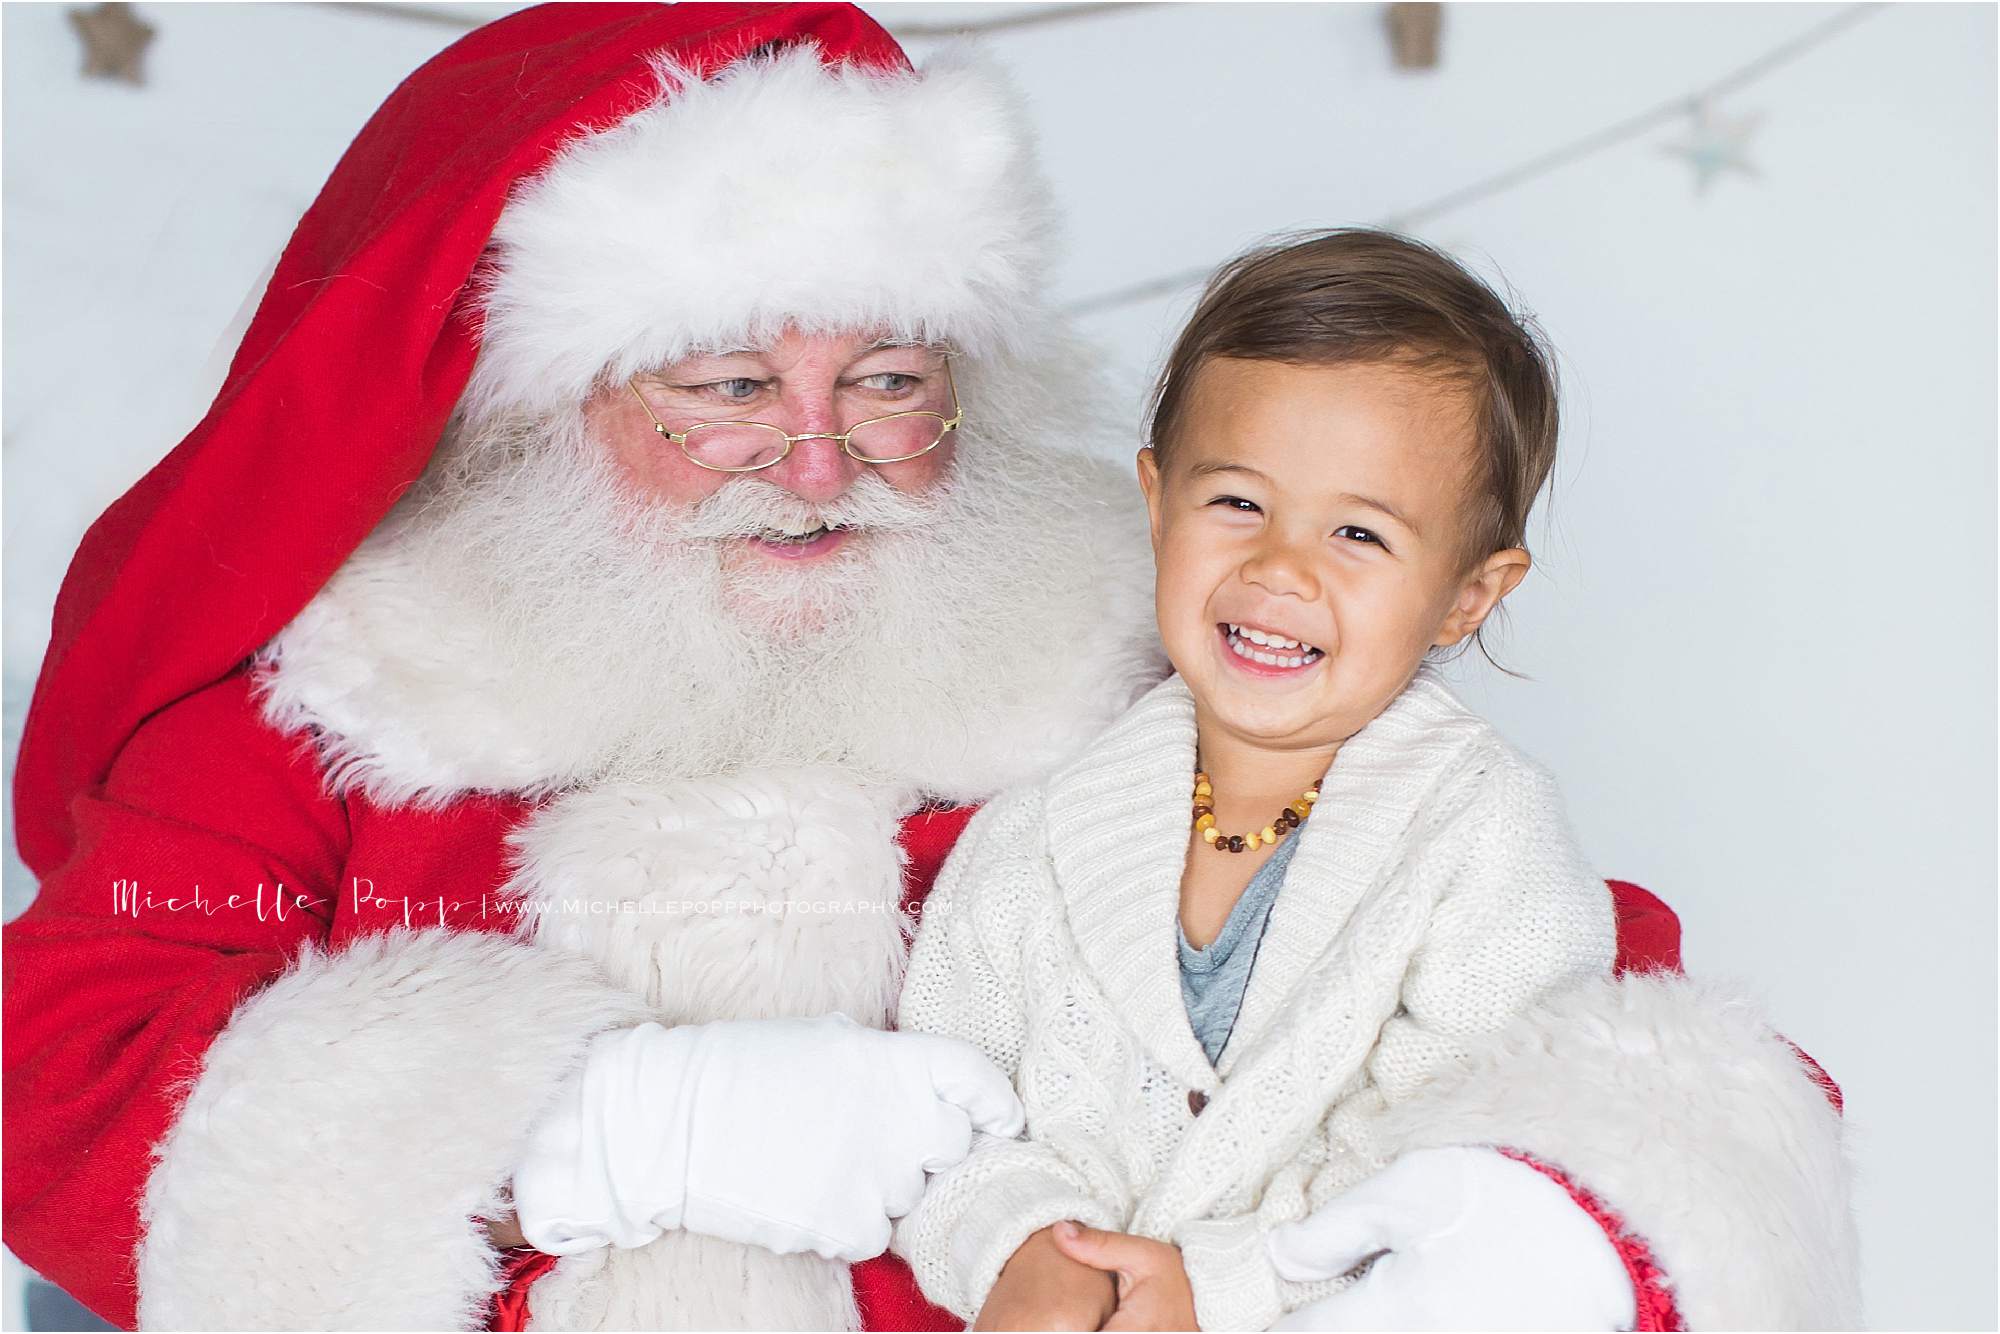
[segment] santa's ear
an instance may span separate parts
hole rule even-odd
[[[1476,633],[1500,602],[1519,585],[1531,567],[1531,558],[1525,549],[1509,548],[1494,553],[1477,564],[1466,574],[1459,587],[1457,597],[1433,641],[1435,647],[1449,647]]]

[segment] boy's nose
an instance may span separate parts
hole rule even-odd
[[[1241,575],[1244,581],[1276,596],[1291,596],[1311,601],[1319,597],[1321,589],[1311,559],[1283,539],[1272,539],[1242,565]]]

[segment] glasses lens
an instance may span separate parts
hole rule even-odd
[[[871,462],[894,461],[923,453],[938,443],[945,431],[945,418],[932,412],[914,412],[860,423],[849,431],[849,450],[860,459]]]
[[[746,470],[768,466],[784,456],[787,443],[785,433],[775,427],[756,423],[708,423],[695,426],[687,431],[683,448],[689,458],[702,466],[725,470]]]

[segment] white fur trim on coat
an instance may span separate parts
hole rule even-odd
[[[158,1146],[142,1207],[138,1312],[142,1329],[479,1329],[498,1284],[498,1258],[474,1218],[503,1210],[504,1186],[524,1150],[532,1122],[596,1033],[645,1019],[637,999],[611,986],[585,961],[491,934],[434,929],[366,935],[337,953],[306,952],[284,975],[244,1003],[210,1048],[176,1123]]]
[[[1396,1151],[1479,1142],[1521,1150],[1559,1168],[1609,1206],[1648,1246],[1665,1271],[1684,1321],[1692,1329],[1854,1328],[1860,1324],[1857,1245],[1840,1117],[1790,1046],[1764,1023],[1753,1004],[1721,988],[1662,973],[1597,980],[1559,994],[1519,1020],[1484,1049],[1468,1069],[1391,1112],[1386,1140]]]
[[[903,857],[897,844],[898,813],[912,802],[905,791],[860,786],[836,770],[798,768],[649,785],[611,784],[567,794],[535,813],[509,837],[517,867],[506,888],[523,902],[522,925],[546,948],[585,955],[619,984],[644,997],[655,1019],[668,1024],[845,1013],[862,1024],[885,1024],[902,978],[911,924],[900,908]],[[843,1329],[857,1325],[848,1266],[809,1254],[785,1255],[674,1230],[641,1248],[570,1256],[531,1290],[534,1328]]]
[[[742,62],[705,81],[662,64],[660,99],[614,128],[572,141],[545,172],[519,186],[493,232],[495,267],[485,290],[483,342],[466,400],[475,414],[504,408],[538,410],[584,401],[602,376],[613,382],[689,354],[762,341],[789,323],[810,330],[886,328],[899,337],[949,341],[976,356],[1019,346],[1039,301],[1052,246],[1049,192],[1032,160],[1032,141],[1019,94],[990,66],[947,61],[920,75],[823,64],[817,48],[803,46],[776,56]]]
[[[907,952],[909,921],[900,909],[902,856],[896,842],[899,814],[912,800],[894,789],[860,787],[833,770],[763,771],[658,785],[609,784],[564,795],[532,815],[508,837],[517,866],[504,891],[522,899],[522,922],[542,945],[586,955],[613,981],[643,997],[660,1023],[698,1023],[721,1019],[809,1017],[840,1011],[862,1024],[882,1027],[893,1008]]]

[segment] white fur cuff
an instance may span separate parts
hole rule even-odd
[[[211,1047],[177,1122],[158,1147],[142,1210],[146,1230],[138,1256],[140,1327],[228,1329],[469,1329],[483,1327],[486,1303],[498,1286],[497,1257],[474,1218],[499,1209],[505,1180],[523,1150],[532,1121],[597,1032],[645,1019],[638,999],[609,987],[589,963],[489,933],[434,931],[370,934],[335,954],[309,950],[278,980],[243,1004]]]
[[[1462,1076],[1443,1081],[1390,1112],[1384,1143],[1394,1152],[1459,1144],[1489,1144],[1521,1150],[1559,1168],[1611,1208],[1649,1247],[1669,1278],[1680,1314],[1690,1328],[1853,1328],[1860,1323],[1857,1247],[1840,1119],[1795,1053],[1743,998],[1672,975],[1656,973],[1593,981],[1556,996],[1518,1020],[1483,1049]]]

